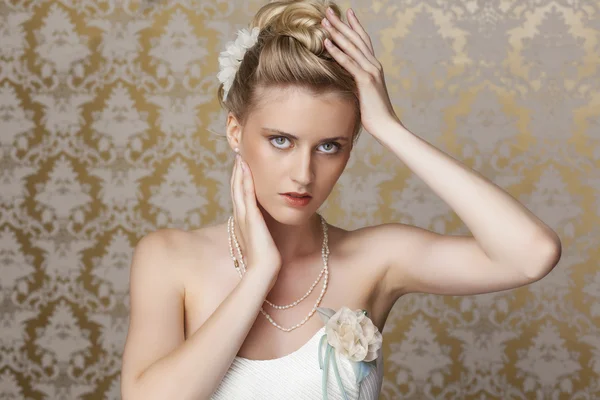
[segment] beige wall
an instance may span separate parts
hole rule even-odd
[[[167,226],[187,229],[224,220],[230,214],[229,181],[231,157],[228,147],[211,132],[223,132],[225,119],[215,97],[218,54],[263,2],[259,1],[148,1],[144,12],[135,12],[139,4],[116,0],[5,1],[0,4],[0,290],[2,296],[0,397],[37,399],[118,399],[120,359],[128,322],[128,270],[134,244],[148,231]],[[600,78],[600,4],[596,1],[454,1],[410,0],[356,1],[339,3],[353,6],[372,36],[397,113],[410,130],[468,164],[510,192],[559,233],[564,251],[558,267],[541,281],[525,288],[480,296],[450,297],[414,294],[398,301],[384,332],[386,363],[382,399],[600,399],[600,274],[597,269],[600,210]],[[394,156],[364,131],[349,165],[322,211],[329,222],[348,229],[397,220],[451,235],[468,232],[456,215]]]

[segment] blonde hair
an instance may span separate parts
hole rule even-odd
[[[328,53],[323,42],[329,35],[321,24],[327,7],[331,7],[337,16],[343,18],[339,8],[332,0],[280,0],[271,2],[261,7],[252,20],[250,28],[256,27],[260,29],[257,43],[246,52],[225,101],[223,101],[223,83],[218,87],[218,97],[220,105],[233,113],[243,126],[246,122],[248,115],[266,100],[261,96],[260,89],[275,87],[285,88],[292,87],[305,89],[314,94],[335,93],[355,103],[353,142],[357,141],[361,127],[361,119],[357,87],[353,76]]]

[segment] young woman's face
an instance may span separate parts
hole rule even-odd
[[[270,100],[249,115],[246,125],[242,129],[240,151],[252,172],[258,202],[272,217],[280,222],[292,225],[301,223],[317,211],[328,196],[345,167],[351,153],[354,122],[354,104],[334,94],[313,95],[301,89],[281,91],[281,89],[264,89],[265,98]],[[288,192],[309,193],[312,197],[306,206],[291,206],[283,194]]]

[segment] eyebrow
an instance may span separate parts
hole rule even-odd
[[[262,130],[270,132],[279,134],[283,136],[286,136],[290,138],[295,140],[299,140],[300,139],[296,136],[290,133],[285,132],[280,130],[266,127],[263,127]],[[332,137],[323,139],[319,142],[341,141],[346,141],[350,140],[347,137],[343,136],[335,136],[337,137]]]

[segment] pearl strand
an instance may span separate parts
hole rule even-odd
[[[309,290],[299,299],[295,301],[290,304],[282,306],[274,304],[265,298],[265,302],[274,308],[279,309],[286,309],[291,308],[297,305],[305,299],[311,294],[325,272],[328,272],[328,261],[329,250],[327,244],[328,240],[327,235],[327,228],[326,224],[321,217],[323,232],[322,257],[324,265],[319,274],[317,278],[311,286]]]
[[[329,255],[328,250],[326,234],[327,228],[326,224],[323,224],[323,228],[324,232],[323,241],[322,256],[324,259],[324,266],[321,271],[319,275],[315,281],[311,286],[308,292],[301,298],[297,300],[290,304],[282,306],[274,304],[268,300],[264,299],[266,303],[277,309],[286,309],[291,308],[297,305],[307,297],[311,294],[314,289],[327,269],[325,259]],[[242,259],[243,261],[243,256],[236,237],[234,229],[233,218],[231,217],[228,222],[228,228],[230,249],[230,253],[235,267],[237,271],[239,267],[239,263],[233,254],[233,250],[231,244],[231,234],[232,230],[238,254],[242,255]],[[327,249],[327,253],[325,255],[325,249]],[[243,271],[245,274],[245,269]]]
[[[318,277],[315,281],[311,286],[308,292],[305,294],[299,299],[287,305],[282,306],[273,304],[273,303],[266,299],[265,298],[265,302],[274,308],[279,309],[286,309],[291,308],[297,305],[305,299],[311,294],[318,283],[319,282],[326,271],[325,266],[321,271]]]
[[[242,274],[245,273],[245,265],[240,265],[235,257],[233,253],[232,244],[232,232],[235,236],[233,217],[228,218],[228,238],[231,257],[234,263],[234,266],[242,278]],[[238,252],[240,255],[240,261],[243,261],[243,256],[237,240],[235,240],[235,244]],[[239,270],[244,267],[243,271]]]
[[[329,273],[328,266],[328,258],[329,254],[327,225],[323,217],[319,214],[323,230],[323,240],[322,255],[324,266],[319,276],[307,293],[300,299],[286,306],[276,306],[269,302],[273,306],[280,309],[290,308],[296,305],[308,296],[321,278],[324,273],[325,277],[322,290],[312,309],[306,317],[299,323],[289,328],[285,328],[276,323],[268,313],[261,307],[260,311],[272,325],[283,331],[289,332],[305,324],[308,320],[316,311],[326,291]],[[230,253],[236,269],[241,279],[246,270],[244,259],[235,233],[233,217],[230,217],[228,221],[228,229]],[[231,241],[232,236],[237,251],[240,256],[240,264],[233,254],[233,249]]]

